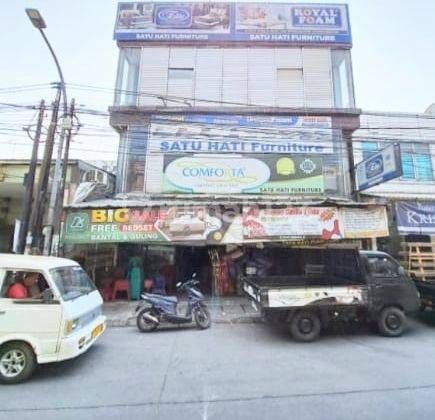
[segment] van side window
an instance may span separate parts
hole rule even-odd
[[[7,271],[3,283],[0,293],[0,297],[17,300],[18,299],[42,299],[42,293],[49,288],[48,284],[43,275],[37,272],[21,271]]]
[[[389,258],[380,256],[375,256],[373,257],[368,257],[368,268],[371,275],[375,277],[392,277],[399,276],[399,266],[394,261]]]

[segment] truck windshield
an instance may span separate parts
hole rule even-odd
[[[370,273],[375,277],[384,277],[399,276],[399,265],[389,258],[382,256],[370,256],[368,259],[368,265]]]
[[[86,273],[80,266],[67,266],[49,270],[59,291],[63,300],[68,301],[89,293],[97,289],[96,288]]]

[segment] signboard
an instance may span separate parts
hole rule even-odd
[[[247,156],[233,155],[224,156],[220,155],[201,155],[166,155],[164,159],[162,192],[169,193],[190,193],[243,194],[255,193],[266,194],[307,195],[323,194],[324,184],[322,158],[314,156],[272,155],[251,155]]]
[[[274,209],[260,209],[255,206],[250,206],[243,209],[243,235],[244,239],[268,240],[277,240],[303,236],[316,237],[328,240],[341,239],[344,237],[338,213],[338,209],[330,207],[290,207]]]
[[[156,2],[128,2],[119,4],[114,34],[114,39],[122,41],[169,42],[205,42],[209,41],[282,43],[299,45],[304,44],[332,44],[351,45],[351,36],[347,5],[339,4],[324,4],[254,3],[202,2],[165,3]]]
[[[394,144],[387,147],[356,165],[356,190],[361,191],[387,181],[402,176],[402,168],[400,154],[400,147],[398,144]]]
[[[399,233],[405,235],[410,234],[433,235],[435,234],[435,202],[419,202],[415,203],[409,202],[397,202],[395,205],[397,225]]]
[[[171,116],[169,121],[162,116],[154,116],[151,120],[148,149],[148,153],[238,153],[327,154],[333,154],[333,134],[330,117],[303,117],[293,116],[273,117],[225,115],[186,115],[181,117]]]
[[[162,243],[207,243],[212,244],[237,243],[242,241],[241,214],[237,207],[230,208],[195,206],[186,206],[183,207],[94,209],[73,211],[67,214],[63,239],[64,243],[94,243],[127,242],[150,243],[155,242]]]
[[[387,212],[385,207],[374,207],[365,209],[341,208],[340,211],[340,218],[344,233],[344,237],[347,239],[384,237],[389,236]]]

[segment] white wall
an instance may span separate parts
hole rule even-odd
[[[184,97],[192,97],[191,105],[203,105],[216,106],[217,103],[204,102],[200,99],[220,102],[272,106],[305,107],[333,107],[333,92],[331,62],[331,50],[324,48],[219,48],[177,47],[161,46],[163,47],[143,47],[138,85],[139,91],[159,95],[170,95]],[[192,68],[194,72],[193,87],[191,80],[168,81],[168,68]],[[162,105],[162,100],[141,94],[138,106]],[[286,88],[285,79],[277,80],[277,69],[299,70],[302,77],[299,81],[298,72],[286,72],[290,83]],[[180,104],[168,103],[168,106]]]
[[[400,114],[374,113],[361,115],[361,129],[354,132],[354,155],[355,163],[359,163],[363,159],[362,146],[362,141],[378,141],[381,146],[387,141],[392,142],[423,142],[429,145],[432,161],[432,170],[435,171],[435,116],[420,114]],[[429,181],[407,180],[395,179],[376,186],[364,191],[365,194],[370,194],[388,197],[417,198],[431,200],[435,200],[435,180]],[[433,174],[435,179],[435,172]]]

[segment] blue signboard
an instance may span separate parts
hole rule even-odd
[[[394,144],[387,147],[358,164],[355,169],[356,177],[356,187],[357,191],[361,191],[379,184],[401,176],[402,174],[402,168],[400,154],[400,147],[398,144]]]
[[[264,3],[189,2],[179,3],[127,2],[129,3],[119,3],[114,34],[114,39],[121,41],[168,42],[204,42],[209,41],[242,42],[285,43],[301,45],[306,44],[339,44],[343,46],[351,46],[351,36],[347,4],[314,4]]]
[[[395,204],[397,225],[399,233],[406,235],[407,234],[412,234],[435,235],[435,202],[421,202],[417,203],[405,202],[399,202]]]

